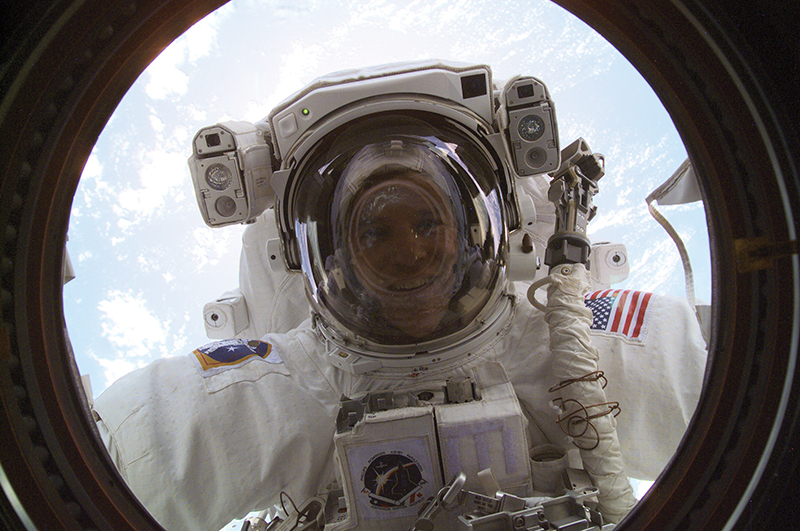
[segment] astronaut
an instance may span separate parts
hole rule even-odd
[[[211,227],[246,222],[240,280],[230,311],[206,312],[207,325],[224,329],[219,340],[186,355],[160,360],[115,382],[93,405],[97,425],[110,456],[133,492],[165,528],[215,529],[254,510],[267,510],[262,519],[300,528],[301,512],[311,530],[466,529],[503,511],[554,517],[546,508],[564,502],[599,529],[624,517],[635,502],[628,478],[655,479],[674,452],[697,404],[706,351],[697,324],[685,305],[638,292],[597,292],[589,298],[607,302],[612,321],[623,319],[620,327],[601,323],[584,302],[590,285],[586,223],[591,217],[592,180],[584,176],[603,159],[592,155],[582,139],[561,152],[554,107],[546,87],[536,78],[518,77],[497,90],[487,66],[430,61],[339,73],[319,79],[278,106],[262,123],[230,122],[202,129],[195,138],[190,162],[201,212]],[[665,333],[655,323],[668,321],[687,330],[667,354],[644,359],[645,344],[667,344]],[[569,213],[552,204],[554,196],[580,195]],[[547,305],[537,302],[537,286],[547,287]],[[546,174],[565,176],[555,189]],[[537,267],[544,256],[550,269]],[[300,281],[307,297],[300,302]]]

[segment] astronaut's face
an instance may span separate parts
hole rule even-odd
[[[368,188],[356,199],[348,233],[353,269],[359,282],[371,297],[378,301],[384,316],[394,327],[415,338],[424,338],[437,328],[445,315],[455,284],[455,268],[458,250],[457,228],[450,205],[450,201],[439,188],[430,184],[421,173],[408,172],[380,182]]]

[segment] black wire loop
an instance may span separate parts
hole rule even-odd
[[[281,491],[279,497],[281,507],[288,520],[290,513],[286,508],[284,502],[284,496],[287,498],[293,509],[293,513],[295,514],[295,522],[293,526],[288,531],[294,531],[299,525],[301,516],[298,509],[296,505],[290,496],[285,491]]]

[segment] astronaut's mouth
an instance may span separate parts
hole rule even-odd
[[[389,290],[395,292],[409,292],[422,289],[434,283],[434,276],[425,278],[395,283],[389,286]]]

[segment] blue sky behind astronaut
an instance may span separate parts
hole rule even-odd
[[[88,162],[73,204],[68,246],[77,277],[64,288],[65,318],[80,370],[91,377],[95,396],[121,375],[161,357],[185,354],[207,342],[202,323],[202,306],[238,284],[238,260],[242,226],[213,230],[205,226],[198,211],[186,161],[194,133],[201,127],[229,119],[255,121],[264,117],[277,103],[316,77],[335,71],[398,61],[434,58],[490,64],[497,81],[522,73],[543,79],[555,103],[562,147],[582,135],[594,151],[605,154],[607,170],[596,199],[598,215],[589,227],[592,239],[626,243],[632,267],[631,277],[621,286],[683,297],[683,274],[677,251],[667,235],[648,214],[644,198],[679,166],[687,155],[673,124],[651,89],[627,61],[599,35],[558,6],[542,1],[519,2],[481,1],[274,1],[234,0],[182,35],[151,64],[129,91],[101,135]],[[710,300],[708,244],[702,204],[662,208],[688,245],[697,273],[697,293],[699,299]]]

